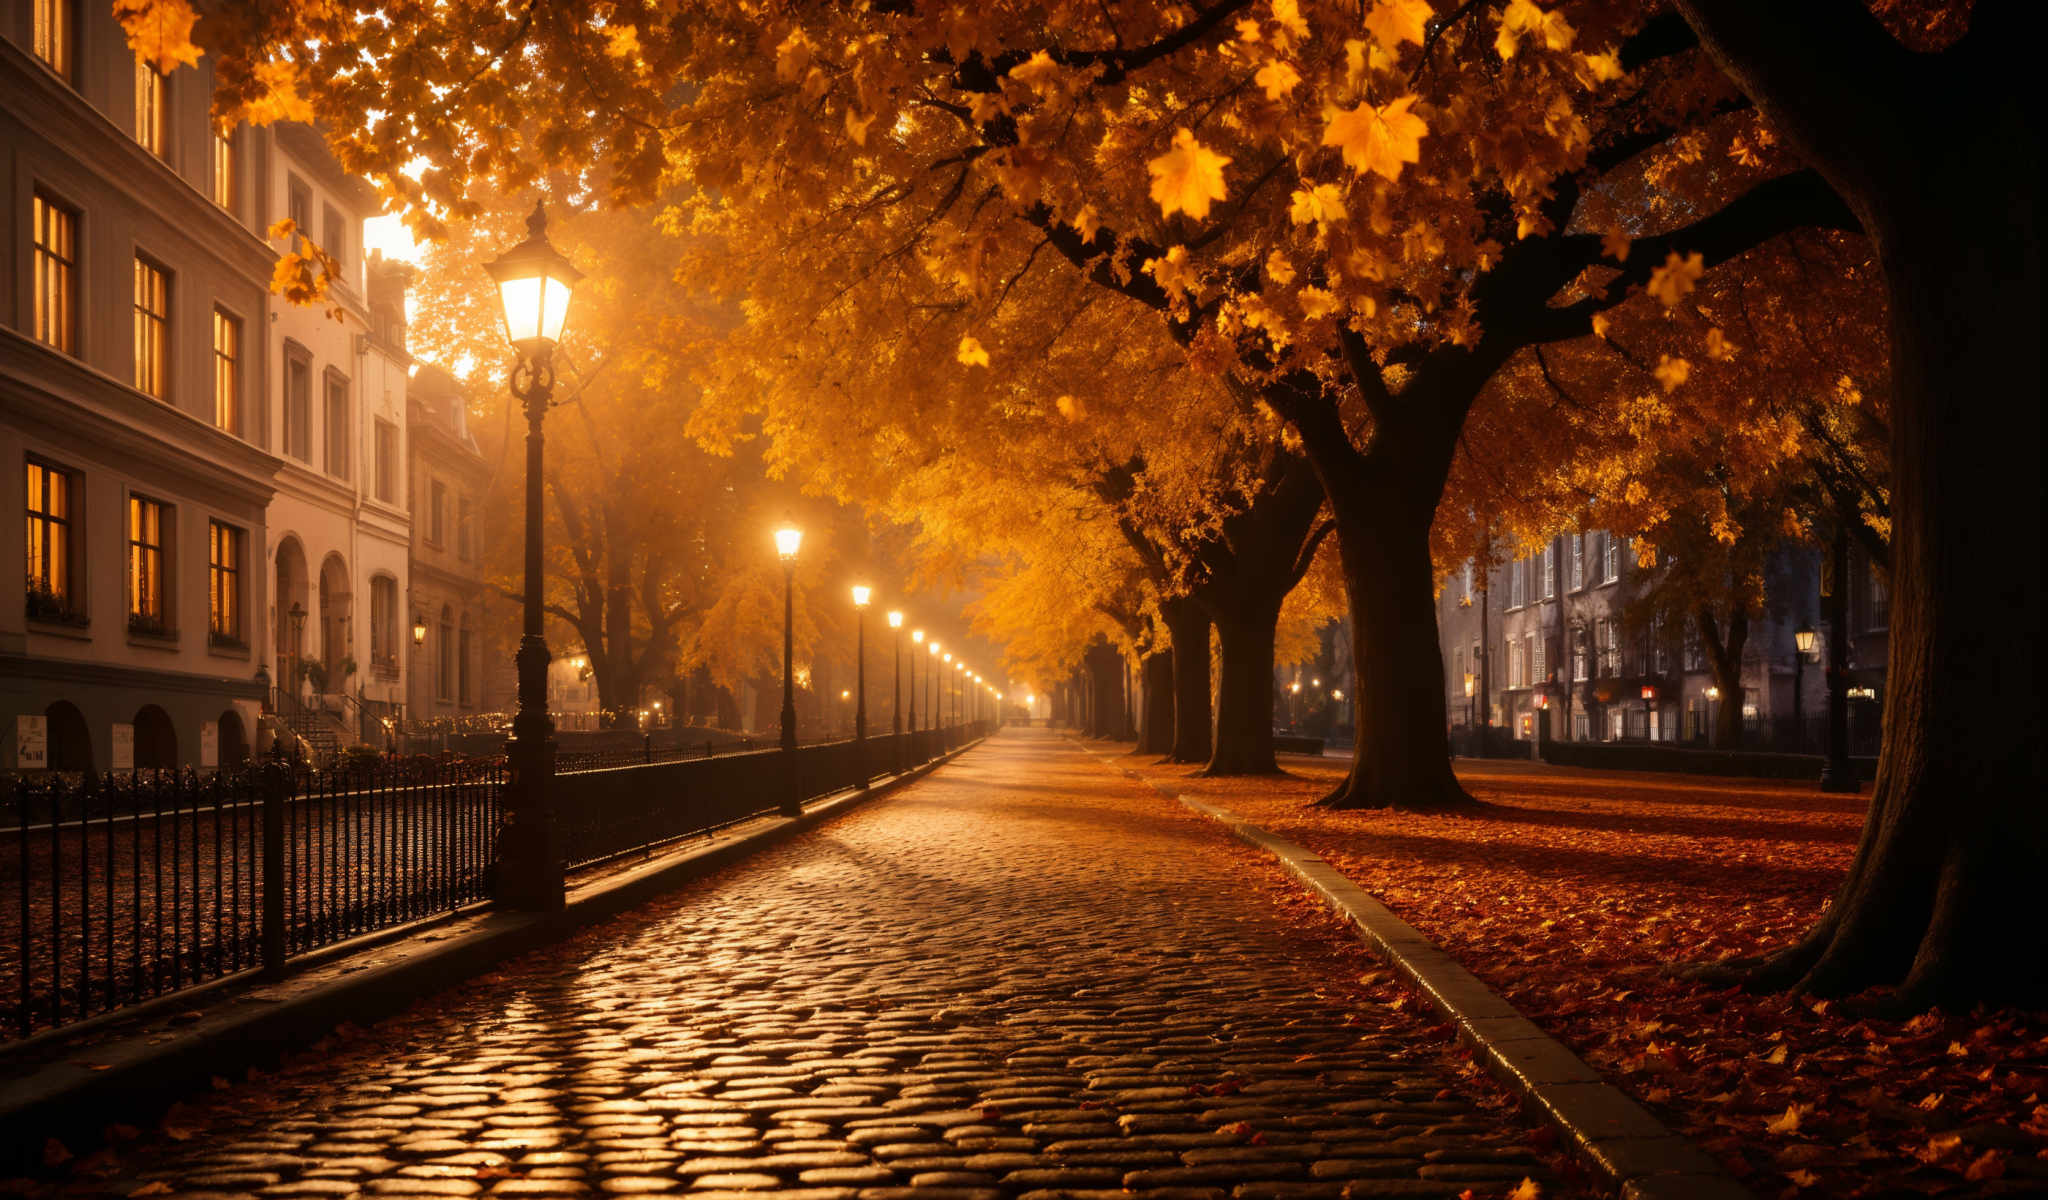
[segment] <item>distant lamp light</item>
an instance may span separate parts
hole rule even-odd
[[[1333,689],[1331,694],[1333,699],[1340,702],[1344,700],[1344,692],[1340,689]]]
[[[923,644],[925,640],[925,632],[921,629],[916,629],[911,633],[912,641],[917,644]]]
[[[904,623],[904,613],[900,610],[890,610],[887,614],[887,623],[889,628],[896,629],[901,629]]]
[[[1311,687],[1319,688],[1322,686],[1320,678],[1316,677],[1311,679]]]
[[[857,609],[866,609],[869,605],[873,589],[865,585],[854,585],[851,589],[853,605]]]
[[[937,640],[933,640],[928,643],[928,651],[936,658],[940,653],[940,644]]]
[[[1549,706],[1549,695],[1540,691],[1536,696],[1536,705],[1539,710],[1546,710]]]
[[[428,630],[427,624],[423,616],[416,614],[412,627],[412,636],[415,647],[422,646],[426,638]]]
[[[1706,688],[1704,693],[1706,698],[1711,701],[1719,701],[1721,694],[1720,689],[1716,686],[1710,686]]]
[[[950,652],[942,653],[942,661],[948,664],[953,663],[953,656]],[[937,649],[937,643],[934,643],[934,649]]]
[[[533,359],[547,359],[561,336],[573,291],[584,275],[547,241],[545,211],[539,203],[528,219],[528,237],[486,265],[485,270],[497,284],[507,339],[517,350]]]
[[[1812,655],[1818,637],[1816,632],[1811,626],[1803,626],[1795,631],[1794,637],[1797,653],[1803,656]]]
[[[1290,693],[1295,694],[1299,694],[1301,690],[1301,685],[1299,681],[1294,681],[1289,686]]]
[[[1465,696],[1469,698],[1475,696],[1476,684],[1476,679],[1474,675],[1468,672],[1463,677],[1463,691]]]
[[[850,699],[852,694],[850,689],[843,689],[841,696],[842,700]]]
[[[1641,687],[1640,692],[1641,698],[1646,702],[1654,700],[1656,692],[1654,686],[1646,684]]]
[[[786,523],[774,532],[774,539],[778,555],[786,564],[793,563],[799,551],[803,537],[803,532],[792,524]]]

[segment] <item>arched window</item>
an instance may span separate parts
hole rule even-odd
[[[244,725],[240,714],[233,708],[222,711],[217,721],[218,737],[218,765],[224,768],[243,764],[248,758],[248,743]]]
[[[134,736],[134,766],[138,769],[175,769],[178,765],[178,752],[176,735],[171,720],[165,710],[155,705],[146,705],[137,711],[133,720]]]

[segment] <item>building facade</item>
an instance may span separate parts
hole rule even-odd
[[[323,305],[301,305],[272,296],[265,347],[276,368],[265,396],[266,418],[279,463],[265,561],[274,600],[274,657],[292,697],[286,705],[309,711],[325,740],[389,747],[406,693],[403,641],[410,631],[402,603],[408,589],[411,522],[403,489],[409,359],[404,348],[404,272],[373,271],[360,246],[364,221],[379,210],[370,186],[342,171],[314,128],[282,122],[264,131],[268,145],[260,185],[265,218],[288,219],[339,264]],[[373,315],[372,282],[382,291]]]
[[[491,471],[469,429],[466,399],[458,382],[440,366],[421,365],[412,379],[408,400],[411,437],[406,471],[415,516],[410,551],[412,588],[409,598],[415,631],[423,634],[413,644],[407,712],[410,719],[434,727],[463,727],[506,706],[499,664],[511,661],[487,616],[503,611],[508,601],[493,607],[482,567],[483,548],[479,538],[479,507],[487,491]]]
[[[247,130],[218,133],[208,116],[212,79],[207,61],[167,77],[137,64],[108,5],[72,0],[30,0],[0,7],[0,169],[7,223],[0,257],[0,467],[11,475],[0,525],[0,557],[23,571],[21,600],[0,605],[0,768],[98,769],[232,763],[254,744],[267,677],[271,598],[264,565],[276,472],[263,415],[270,356],[268,286],[276,256],[263,239],[261,148]]]
[[[1725,694],[1716,683],[1694,622],[1677,629],[1629,618],[1630,601],[1646,581],[1629,539],[1598,531],[1555,536],[1535,550],[1480,573],[1470,562],[1446,582],[1439,594],[1438,621],[1449,721],[1454,731],[1487,724],[1523,741],[1536,737],[1540,726],[1554,739],[1578,741],[1646,740],[1705,744],[1720,705],[1740,705],[1746,745],[1793,750],[1818,750],[1826,701],[1826,641],[1830,636],[1822,592],[1821,554],[1791,547],[1772,557],[1765,584],[1766,604],[1750,621],[1740,660],[1740,688]],[[1886,647],[1883,575],[1858,556],[1847,581],[1852,745],[1860,750],[1875,743]],[[1801,661],[1795,635],[1802,627],[1815,631],[1815,646]]]

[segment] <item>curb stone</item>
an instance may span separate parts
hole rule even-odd
[[[1706,1153],[1670,1129],[1559,1042],[1542,1031],[1453,958],[1317,854],[1250,823],[1229,810],[1177,793],[1091,750],[1089,754],[1136,781],[1229,828],[1236,837],[1270,854],[1359,931],[1362,941],[1457,1029],[1457,1036],[1496,1079],[1521,1098],[1525,1111],[1556,1128],[1568,1149],[1593,1173],[1609,1182],[1624,1200],[1756,1200],[1753,1194]]]
[[[622,871],[580,883],[572,878],[564,910],[549,914],[492,912],[424,927],[413,935],[363,950],[368,963],[326,962],[294,979],[254,982],[244,991],[193,999],[210,1007],[190,1024],[167,1026],[161,1019],[117,1040],[83,1047],[0,1084],[0,1174],[28,1173],[40,1164],[43,1146],[53,1137],[75,1155],[99,1143],[114,1122],[146,1127],[177,1098],[206,1089],[211,1080],[270,1065],[343,1025],[371,1023],[491,969],[506,959],[552,944],[580,929],[638,906],[921,778],[981,743],[978,739],[916,768],[812,802],[800,817],[769,816]]]

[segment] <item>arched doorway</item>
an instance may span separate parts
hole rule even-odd
[[[249,758],[249,749],[244,723],[238,711],[231,708],[222,713],[218,719],[218,765],[224,768],[243,764]]]
[[[176,734],[168,714],[157,705],[144,705],[135,715],[133,723],[134,733],[134,764],[137,769],[174,769],[179,765]]]
[[[55,770],[81,772],[93,771],[91,739],[88,726],[80,710],[68,701],[56,701],[46,708],[48,768]]]
[[[349,634],[350,588],[347,568],[338,554],[330,554],[323,560],[318,579],[318,608],[319,656],[326,673],[324,692],[334,694],[346,691],[343,664],[351,655]]]
[[[304,624],[310,612],[309,573],[303,548],[296,537],[288,536],[280,541],[275,556],[274,618],[272,623],[279,683],[289,692],[295,692],[296,666],[305,656]],[[292,615],[295,607],[300,616],[295,620]]]

